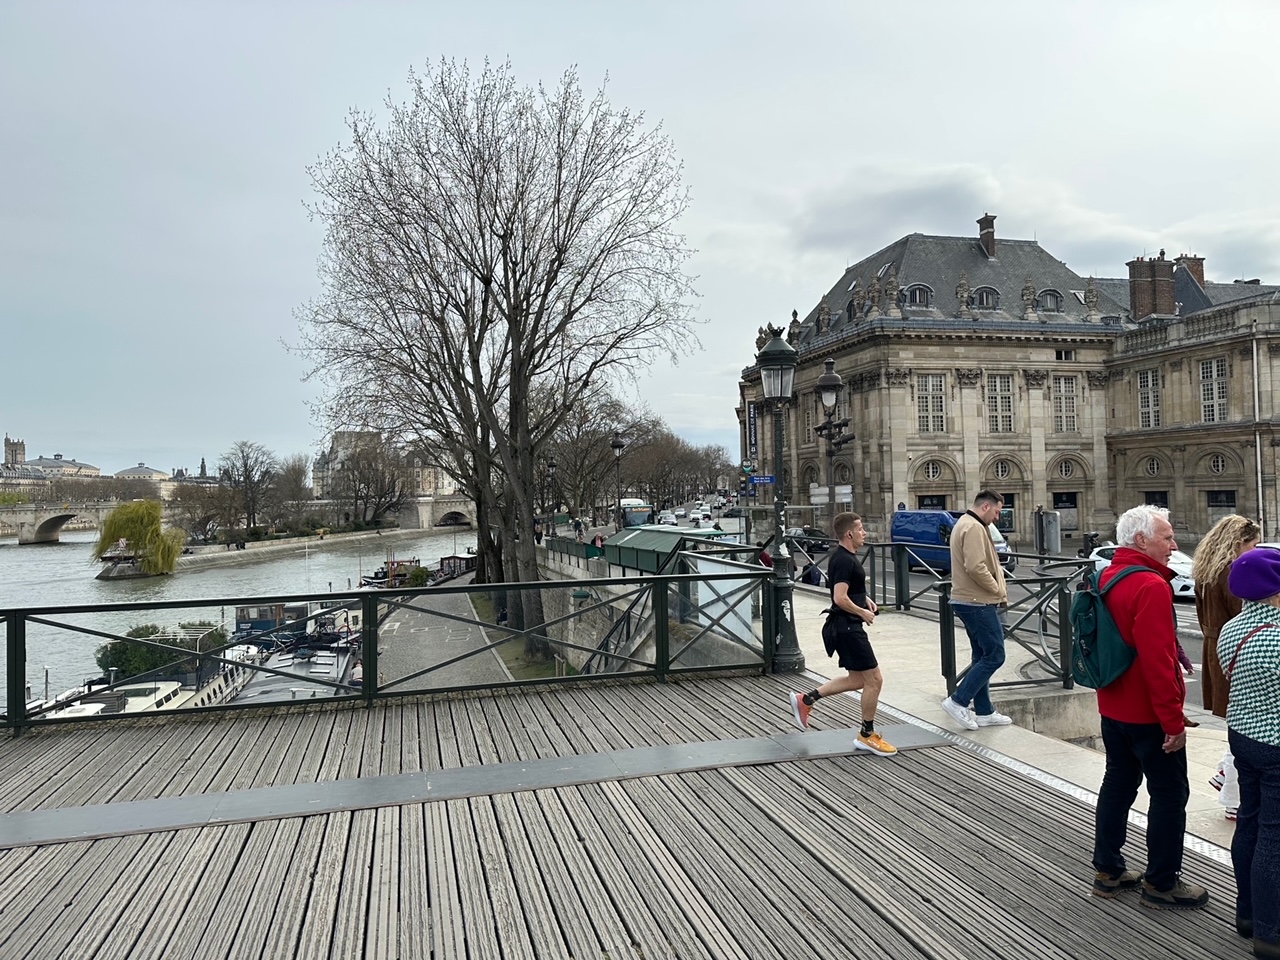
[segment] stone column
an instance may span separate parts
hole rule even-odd
[[[963,491],[960,503],[955,508],[961,509],[970,502],[975,493],[981,488],[981,456],[979,446],[979,436],[984,430],[984,412],[982,408],[981,390],[977,389],[982,379],[982,370],[978,368],[956,368],[954,372],[958,388],[959,399],[956,405],[956,428],[963,438],[962,475],[959,479]]]
[[[1032,502],[1028,505],[1033,512],[1036,505],[1042,505],[1047,511],[1053,508],[1048,496],[1046,445],[1046,433],[1050,426],[1051,412],[1046,405],[1044,388],[1048,379],[1048,371],[1041,369],[1023,369],[1023,375],[1027,393],[1026,419],[1030,444]]]

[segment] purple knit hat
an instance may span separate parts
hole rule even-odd
[[[1240,555],[1231,565],[1228,583],[1230,593],[1243,600],[1262,601],[1280,594],[1280,550],[1266,547],[1250,549]]]

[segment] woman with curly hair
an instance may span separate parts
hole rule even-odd
[[[1237,557],[1258,544],[1261,534],[1258,524],[1242,515],[1229,515],[1218,521],[1201,542],[1195,552],[1192,572],[1195,583],[1196,612],[1203,635],[1202,670],[1201,682],[1204,707],[1217,716],[1226,718],[1228,702],[1228,682],[1222,671],[1217,654],[1218,637],[1224,624],[1241,612],[1242,602],[1229,591],[1228,581],[1231,565]]]

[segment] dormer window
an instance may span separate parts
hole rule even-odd
[[[913,285],[906,290],[906,302],[908,307],[925,308],[930,306],[932,295],[930,288],[924,285]]]
[[[982,310],[993,310],[998,309],[999,303],[999,295],[998,291],[990,287],[979,287],[973,292],[974,308]]]
[[[1063,297],[1057,290],[1045,290],[1040,293],[1039,298],[1039,309],[1043,312],[1048,312],[1053,313],[1062,312],[1063,306]]]

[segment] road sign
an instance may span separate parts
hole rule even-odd
[[[755,475],[750,478],[750,482],[753,484],[770,484],[774,482],[774,477],[771,475]]]

